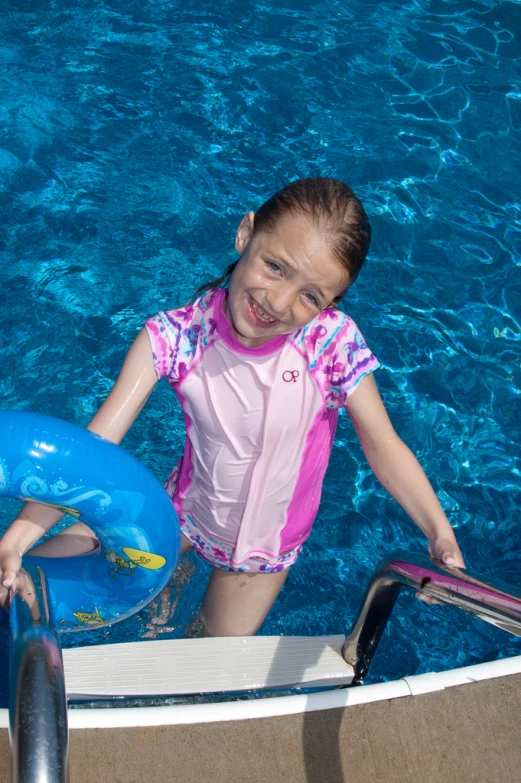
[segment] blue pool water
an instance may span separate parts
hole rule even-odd
[[[374,229],[371,257],[344,305],[383,364],[376,378],[396,429],[421,460],[455,529],[468,565],[478,572],[521,586],[521,474],[519,456],[521,437],[521,252],[519,174],[521,151],[521,3],[486,0],[384,2],[373,0],[181,3],[176,0],[12,0],[2,18],[0,137],[1,220],[0,225],[0,406],[39,411],[85,425],[108,393],[131,341],[149,314],[183,303],[195,288],[234,260],[233,237],[238,220],[291,178],[317,174],[345,178],[364,201]],[[341,420],[314,532],[261,633],[318,634],[348,630],[374,567],[395,548],[425,549],[423,537],[372,476],[346,416]],[[370,672],[372,681],[474,663],[521,653],[519,640],[447,607],[428,608],[409,595],[402,595]],[[161,383],[123,444],[164,479],[183,446],[182,418],[173,394]],[[192,558],[174,618],[163,617],[157,604],[115,628],[89,634],[88,641],[177,637],[203,597],[208,568]],[[20,504],[0,498],[0,526],[4,530]]]

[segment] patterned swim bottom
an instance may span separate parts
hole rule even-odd
[[[296,560],[302,548],[302,544],[289,551],[280,554],[274,562],[269,562],[260,557],[252,557],[239,566],[231,566],[235,549],[232,544],[220,541],[205,531],[203,532],[191,518],[185,514],[180,520],[182,531],[192,544],[196,552],[200,557],[214,566],[227,571],[238,572],[260,572],[267,573],[283,571],[291,566]]]

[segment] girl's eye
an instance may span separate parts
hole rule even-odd
[[[281,269],[280,265],[275,262],[270,260],[266,260],[265,262],[270,271],[276,272],[280,272],[282,270]]]
[[[310,293],[308,293],[305,295],[308,301],[314,306],[318,308],[320,307],[320,304],[316,296]]]

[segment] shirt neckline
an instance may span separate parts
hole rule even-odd
[[[285,343],[287,335],[279,335],[258,346],[247,346],[242,343],[234,336],[232,327],[224,311],[224,305],[225,299],[228,293],[228,289],[217,289],[215,293],[215,314],[218,331],[225,344],[235,352],[253,356],[264,356],[272,354],[281,349]]]

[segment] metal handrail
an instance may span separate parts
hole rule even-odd
[[[12,774],[12,783],[69,783],[67,705],[61,648],[57,636],[52,627],[52,619],[45,578],[41,569],[35,566],[26,566],[20,573],[18,591],[11,597],[10,610],[11,640],[9,710]]]
[[[451,604],[485,621],[521,637],[521,589],[457,568],[450,568],[426,556],[399,551],[382,563],[374,574],[364,598],[357,618],[342,650],[345,661],[353,667],[355,673],[352,685],[362,685],[401,588],[408,587],[432,597],[443,603]]]

